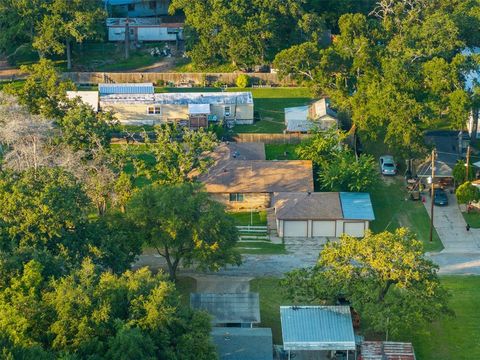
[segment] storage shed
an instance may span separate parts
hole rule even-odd
[[[212,329],[211,336],[217,350],[220,360],[273,360],[273,350],[272,331],[268,328],[244,328],[218,327]]]
[[[323,98],[309,105],[296,107],[285,108],[285,118],[286,132],[295,132],[304,133],[316,129],[325,130],[338,127],[338,121],[337,114],[330,106],[329,99]]]
[[[190,293],[190,304],[193,309],[207,311],[212,317],[212,324],[215,326],[223,326],[250,327],[254,324],[260,323],[259,293]]]
[[[339,237],[343,234],[358,237],[363,237],[368,229],[370,221],[374,220],[374,215],[369,193],[307,192],[284,192],[274,194],[274,205],[276,220],[277,232],[280,237]]]
[[[288,352],[290,358],[291,351],[347,351],[347,360],[349,357],[348,351],[355,352],[356,346],[351,314],[349,306],[281,306],[280,310],[283,345],[284,349]],[[349,358],[354,359],[354,354]]]

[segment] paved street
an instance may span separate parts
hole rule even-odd
[[[474,229],[466,230],[466,223],[463,217],[453,194],[448,194],[449,200],[449,205],[444,207],[435,206],[434,211],[434,226],[444,246],[444,250],[438,253],[431,253],[427,254],[436,264],[440,266],[439,274],[454,274],[458,275],[462,274],[466,275],[471,274],[475,274],[480,275],[480,229]],[[430,198],[428,195],[424,204],[430,216]]]
[[[281,255],[244,255],[243,259],[243,263],[240,267],[230,266],[221,270],[215,274],[242,277],[248,276],[253,277],[273,276],[280,277],[285,273],[297,268],[308,267],[312,266],[316,263],[319,254],[323,245],[327,239],[325,238],[307,239],[301,238],[293,238],[286,241],[287,254]],[[135,267],[148,266],[153,269],[164,267],[165,263],[158,255],[150,254],[140,255]],[[179,273],[191,275],[193,271],[188,269]]]

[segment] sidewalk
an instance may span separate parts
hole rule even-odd
[[[434,208],[434,226],[440,239],[443,243],[444,249],[442,252],[451,253],[467,253],[478,252],[480,256],[480,229],[470,229],[470,231],[466,231],[466,223],[463,217],[456,201],[456,197],[452,194],[448,194],[449,205],[444,207],[436,206]],[[427,194],[425,204],[428,215],[430,216],[431,199]]]
[[[444,246],[444,250],[436,253],[428,253],[425,255],[440,267],[439,274],[444,275],[480,275],[480,229],[474,229],[466,230],[466,223],[457,203],[456,198],[453,194],[448,194],[449,205],[444,207],[435,206],[434,211],[434,226],[440,239]],[[431,197],[427,196],[424,204],[430,217]]]

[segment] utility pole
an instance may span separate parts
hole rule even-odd
[[[431,209],[430,230],[429,237],[429,241],[433,243],[433,229],[434,209],[434,205],[435,189],[434,185],[435,167],[435,150],[432,150],[431,159]]]
[[[128,16],[125,20],[125,59],[129,59],[130,45],[130,29],[129,24],[129,20]]]
[[[469,181],[469,174],[470,152],[470,144],[467,148],[466,161],[466,181]]]

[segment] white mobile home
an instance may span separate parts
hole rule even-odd
[[[130,18],[128,21],[130,36],[130,40],[134,42],[141,41],[174,41],[183,40],[183,23],[164,23],[158,18]],[[127,20],[126,18],[108,18],[106,22],[108,31],[108,41],[124,41],[125,39],[126,24]]]
[[[237,124],[254,124],[254,106],[252,92],[213,92],[211,93],[167,93],[145,94],[100,94],[100,108],[104,111],[112,111],[121,123],[133,125],[152,125],[168,123],[176,123],[194,128],[207,126],[209,122],[225,122],[230,126]]]

